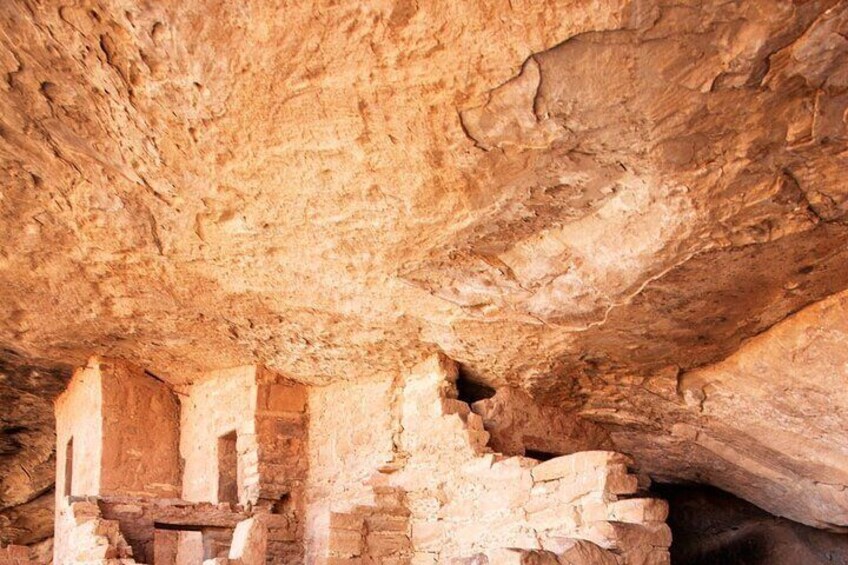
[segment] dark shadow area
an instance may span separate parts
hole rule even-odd
[[[672,564],[677,565],[790,565],[848,564],[848,535],[823,531],[773,516],[753,505],[721,490],[701,485],[654,484],[655,495],[667,499],[670,507],[668,522],[674,536],[671,550]]]
[[[552,453],[548,452],[529,449],[525,449],[524,456],[532,458],[541,461],[546,461],[560,456],[564,454]]]
[[[465,367],[460,364],[456,384],[458,395],[458,399],[469,404],[495,396],[496,390],[491,387],[474,380]]]
[[[73,436],[68,441],[66,447],[65,472],[65,482],[63,496],[71,496],[73,493]]]

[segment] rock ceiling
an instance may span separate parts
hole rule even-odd
[[[613,429],[619,446],[642,456],[644,468],[660,478],[714,483],[775,513],[827,529],[848,526],[848,446],[844,396],[848,270],[848,131],[848,2],[834,0],[718,2],[681,1],[317,2],[168,2],[16,0],[0,3],[0,298],[7,312],[0,322],[0,345],[46,365],[79,363],[92,351],[137,361],[173,383],[188,382],[204,370],[260,361],[310,382],[396,373],[432,350],[442,349],[478,381],[522,386],[544,402],[571,408]]]

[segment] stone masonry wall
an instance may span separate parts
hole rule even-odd
[[[397,388],[390,378],[377,378],[369,381],[343,382],[309,389],[309,468],[306,540],[306,557],[308,563],[319,563],[327,553],[331,511],[345,511],[357,505],[374,504],[374,494],[367,481],[376,470],[390,463],[396,455],[393,440],[398,422],[392,413],[397,400]]]
[[[57,447],[55,519],[54,524],[54,563],[59,565],[69,562],[71,549],[71,534],[75,525],[68,515],[68,495],[80,496],[95,495],[100,491],[103,427],[102,413],[103,399],[99,361],[92,357],[86,366],[76,370],[67,388],[55,401]],[[72,464],[68,464],[69,450],[66,446],[73,437]],[[67,476],[69,472],[73,476],[70,482]]]
[[[92,500],[74,500],[61,509],[59,519],[66,527],[63,532],[64,541],[62,551],[54,555],[54,565],[128,565],[137,563],[133,558],[133,550],[122,534],[118,521],[104,519],[96,502]]]
[[[303,385],[286,380],[276,373],[260,367],[257,371],[257,406],[255,421],[257,452],[256,468],[258,474],[246,476],[245,487],[251,492],[256,489],[256,506],[267,513],[263,517],[263,523],[270,528],[267,544],[269,563],[303,563],[303,543],[305,504],[305,493],[308,469],[308,423],[307,388]]]
[[[175,497],[180,491],[180,467],[177,450],[179,433],[178,422],[179,406],[169,386],[147,375],[140,369],[123,361],[92,357],[85,367],[75,372],[66,391],[57,398],[55,406],[57,425],[57,475],[54,559],[58,563],[73,562],[72,551],[78,551],[82,534],[68,505],[68,493],[74,497],[113,495]],[[67,457],[72,453],[70,492],[66,492]],[[72,450],[67,447],[72,438]]]
[[[404,385],[402,445],[409,458],[402,472],[384,477],[388,483],[404,487],[412,517],[411,539],[415,550],[415,563],[443,563],[455,558],[506,547],[563,552],[575,538],[588,540],[620,557],[622,564],[667,563],[670,532],[665,524],[665,502],[648,499],[619,500],[638,493],[637,478],[627,472],[628,458],[613,452],[599,451],[581,452],[543,462],[523,457],[506,457],[487,451],[481,418],[455,398],[456,366],[444,357],[433,357],[411,372]]]
[[[98,359],[92,358],[85,367],[78,369],[74,374],[67,388],[55,401],[57,437],[57,466],[56,487],[57,505],[68,494],[79,496],[98,494],[100,490],[103,426],[102,418],[103,396],[99,363]],[[72,482],[72,489],[70,493],[65,493],[68,448],[68,443],[73,437]]]
[[[180,452],[184,458],[183,502],[169,496],[170,457],[176,452],[175,400],[158,387],[162,384],[127,365],[94,361],[73,380],[69,392],[57,401],[57,419],[66,427],[65,438],[90,426],[92,438],[101,432],[106,448],[141,446],[137,455],[102,457],[104,464],[132,472],[133,466],[158,459],[156,448],[140,438],[145,417],[165,419],[165,443],[173,452],[161,455],[165,463],[163,486],[147,501],[139,496],[150,477],[143,469],[140,477],[127,479],[127,498],[113,500],[99,492],[99,504],[76,500],[57,509],[57,564],[79,562],[104,563],[110,559],[147,559],[159,549],[189,564],[202,548],[188,537],[162,534],[168,543],[156,544],[156,523],[229,530],[239,520],[254,515],[267,533],[267,563],[389,564],[494,563],[546,562],[563,556],[580,565],[667,565],[670,532],[664,522],[668,508],[663,501],[637,497],[639,482],[628,470],[629,458],[611,451],[584,451],[540,462],[528,457],[502,455],[491,450],[483,418],[457,397],[455,364],[443,356],[433,356],[401,379],[382,379],[307,389],[259,366],[216,372],[190,388],[182,403]],[[218,501],[218,440],[236,431],[239,506],[231,507]],[[103,404],[103,424],[112,430],[111,437],[79,415],[93,412],[78,400]],[[117,414],[124,402],[140,403]],[[229,546],[229,536],[222,547],[223,556]],[[202,507],[191,502],[213,503]]]
[[[179,496],[181,483],[179,453],[179,403],[169,386],[145,374],[142,369],[124,362],[110,359],[100,361],[101,383],[103,391],[103,451],[100,494],[174,498]]]
[[[406,505],[406,496],[403,490],[395,487],[374,486],[374,503],[367,505],[357,505],[346,512],[334,512],[330,513],[327,563],[331,565],[351,562],[389,564],[409,563],[413,555],[413,549],[409,534],[410,530],[410,512]]]
[[[307,389],[302,385],[289,381],[272,371],[260,366],[248,366],[214,372],[188,389],[188,396],[182,403],[180,451],[184,459],[183,499],[195,502],[221,502],[218,489],[219,438],[236,431],[238,501],[241,506],[250,506],[265,515],[264,522],[269,529],[268,548],[269,562],[295,563],[303,560],[304,505],[308,463],[308,420]],[[179,539],[184,552],[193,551],[187,548],[197,541],[185,534]]]

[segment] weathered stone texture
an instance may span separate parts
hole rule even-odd
[[[0,547],[0,565],[38,565],[38,563],[31,559],[30,548],[26,546],[16,545],[9,545],[4,547]]]
[[[848,293],[841,293],[807,308],[745,343],[740,350],[722,363],[679,374],[676,370],[644,381],[629,398],[627,407],[615,409],[609,401],[595,400],[583,412],[612,426],[612,440],[618,448],[633,454],[643,471],[660,480],[706,482],[753,502],[772,513],[821,528],[843,531],[848,527],[848,500],[844,486],[848,481],[848,438],[846,432],[844,380],[848,374],[848,356],[845,345],[848,335]],[[620,394],[621,386],[607,382],[602,389],[610,396]],[[636,428],[650,428],[655,440],[647,443]]]
[[[560,407],[541,405],[520,388],[505,387],[498,390],[493,397],[475,402],[471,406],[472,410],[483,418],[484,426],[490,434],[490,446],[499,452],[511,455],[525,455],[528,451],[542,453],[560,455],[581,451],[600,449],[611,449],[613,445],[606,430],[600,426],[573,413],[565,411]]]
[[[233,539],[228,558],[233,565],[265,565],[267,548],[267,529],[263,522],[256,518],[251,518],[237,524],[234,532]]]
[[[0,545],[14,545],[37,544],[52,537],[54,514],[55,448],[56,444],[55,425],[52,402],[66,386],[71,373],[70,369],[23,357],[10,350],[0,351],[0,456]]]
[[[0,346],[49,363],[80,364],[93,352],[123,357],[174,384],[188,385],[221,368],[262,363],[310,385],[349,381],[377,391],[437,350],[457,360],[471,380],[522,390],[541,408],[526,421],[480,427],[478,419],[446,397],[444,438],[462,455],[481,452],[487,432],[504,453],[562,453],[589,448],[632,453],[641,476],[715,484],[782,516],[831,531],[848,528],[845,452],[843,326],[828,310],[848,289],[847,95],[848,5],[844,0],[663,1],[651,0],[278,2],[225,0],[168,2],[7,0],[0,3],[0,180]],[[0,539],[30,543],[44,537],[42,516],[54,461],[47,427],[51,382],[28,389],[0,383],[0,401],[14,407],[0,418]],[[400,403],[391,400],[389,415],[373,415],[364,396],[354,413],[368,420],[309,461],[350,454],[352,476],[338,483],[317,469],[315,489],[352,499],[369,496],[355,484],[374,459],[397,470],[404,465]],[[305,471],[289,461],[262,461],[256,437],[300,418],[274,415],[244,423],[239,444],[240,502],[286,496]],[[188,476],[182,495],[192,500],[218,500],[218,482],[204,480],[220,435],[242,427],[222,405],[214,433],[183,426],[203,447],[182,449]],[[541,432],[536,418],[556,420],[558,431],[589,445],[567,446]],[[280,399],[268,392],[268,411],[298,415],[299,394]],[[303,453],[302,437],[284,434],[282,449]],[[217,411],[224,401],[211,393],[197,404]],[[234,389],[240,408],[262,410]],[[111,489],[110,477],[90,477],[97,488]],[[355,454],[357,444],[376,447],[372,455]],[[817,335],[826,318],[833,335]]]

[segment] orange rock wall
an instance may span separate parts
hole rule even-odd
[[[27,546],[12,545],[0,548],[0,565],[38,565],[36,562],[30,559],[30,550]]]
[[[122,495],[175,498],[179,496],[181,484],[179,454],[179,402],[169,386],[147,375],[140,369],[126,363],[110,360],[101,362],[103,401],[103,453],[100,495]]]

